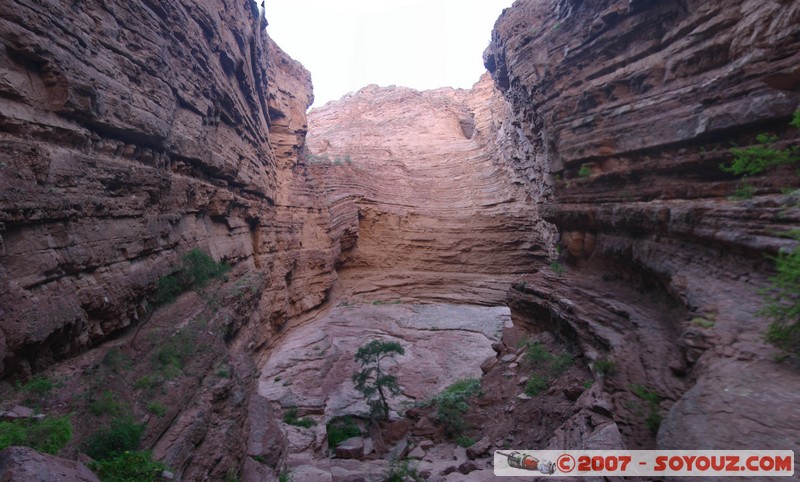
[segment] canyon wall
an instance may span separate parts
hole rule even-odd
[[[257,267],[267,281],[260,307],[261,344],[269,333],[288,319],[321,303],[335,278],[331,252],[339,249],[328,233],[326,207],[291,169],[305,137],[305,110],[311,101],[310,74],[277,48],[264,32],[265,20],[245,2],[39,2],[5,1],[0,16],[0,144],[0,373],[22,377],[103,340],[146,315],[150,309],[145,298],[158,278],[172,271],[182,253],[197,246],[220,261]]]
[[[493,86],[488,74],[470,90],[441,89],[421,92],[402,87],[369,86],[310,112],[305,166],[311,178],[317,179],[337,220],[351,232],[352,246],[337,262],[340,279],[337,296],[344,300],[420,300],[478,304],[502,304],[511,281],[535,270],[548,258],[551,234],[537,212],[543,193],[530,190],[527,185],[542,181],[542,171],[518,172],[511,168],[520,133],[510,124],[508,106]]]
[[[614,417],[629,446],[672,448],[775,448],[797,450],[800,420],[792,414],[800,399],[800,376],[790,363],[776,363],[777,350],[762,341],[768,323],[757,313],[762,303],[758,290],[766,286],[774,268],[767,256],[794,244],[780,234],[800,225],[796,174],[791,167],[772,168],[747,180],[755,194],[750,200],[732,197],[743,181],[720,170],[719,164],[732,161],[731,145],[753,145],[757,134],[770,131],[779,137],[775,149],[798,143],[800,132],[787,124],[800,104],[800,5],[786,1],[626,1],[519,0],[499,18],[483,60],[512,106],[513,118],[531,144],[520,156],[522,169],[543,165],[555,186],[550,203],[540,212],[559,229],[560,264],[524,278],[510,293],[510,304],[532,324],[556,331],[582,347],[612,398]],[[637,384],[662,398],[652,423],[646,422],[641,398],[635,395]]]

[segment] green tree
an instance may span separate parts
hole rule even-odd
[[[767,341],[789,352],[800,353],[800,244],[798,244],[790,251],[781,251],[774,259],[776,266],[777,274],[771,278],[771,285],[762,291],[766,301],[760,313],[772,320],[765,337]],[[800,242],[800,230],[793,230],[785,235]]]
[[[364,395],[372,411],[373,416],[380,418],[387,419],[389,414],[389,406],[386,395],[395,395],[400,393],[400,388],[394,376],[383,373],[381,366],[381,360],[404,354],[404,349],[398,342],[390,341],[373,340],[358,349],[355,355],[355,360],[359,362],[362,368],[361,370],[353,373],[352,379],[356,389]]]

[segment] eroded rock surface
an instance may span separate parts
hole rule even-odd
[[[771,266],[764,256],[794,243],[778,235],[800,224],[800,211],[793,197],[780,191],[798,187],[797,176],[788,168],[772,169],[746,180],[755,187],[753,200],[729,199],[741,181],[719,170],[720,163],[731,161],[730,144],[751,145],[761,131],[779,135],[775,149],[797,143],[800,133],[786,125],[800,103],[798,75],[800,6],[791,3],[738,1],[722,3],[671,1],[657,2],[589,1],[518,1],[498,19],[484,62],[512,105],[513,115],[530,142],[534,156],[520,156],[524,164],[544,164],[557,184],[550,204],[541,213],[558,227],[566,276],[562,279],[547,270],[527,279],[512,295],[540,323],[580,340],[588,356],[615,361],[619,371],[608,391],[616,398],[617,422],[625,412],[618,403],[631,395],[629,383],[641,384],[662,396],[661,410],[667,415],[658,432],[659,448],[751,447],[798,448],[799,420],[771,418],[800,403],[800,376],[772,361],[776,351],[761,341],[767,322],[757,314],[762,302],[758,290],[766,285]],[[631,430],[630,419],[621,425],[629,445],[644,443],[643,428]],[[744,430],[745,420],[757,420],[758,430]],[[792,387],[784,392],[772,380],[781,372],[781,386]],[[743,428],[735,434],[717,429],[721,426]]]
[[[309,176],[318,179],[336,216],[358,229],[353,249],[341,257],[339,264],[341,298],[423,300],[491,304],[501,304],[512,276],[533,271],[548,255],[549,231],[539,218],[536,202],[542,195],[529,189],[528,182],[540,180],[542,171],[518,172],[513,169],[512,148],[519,134],[508,118],[508,107],[486,76],[471,90],[442,89],[420,92],[407,88],[370,86],[309,113],[308,153],[305,157]]]
[[[338,306],[313,321],[293,329],[271,353],[264,367],[259,389],[261,394],[284,407],[298,406],[301,413],[324,415],[323,419],[350,414],[363,414],[369,411],[362,395],[353,388],[351,375],[360,368],[354,357],[357,348],[374,339],[399,341],[406,352],[387,364],[390,373],[396,376],[403,395],[395,398],[393,406],[399,409],[403,402],[422,400],[437,393],[458,379],[481,377],[480,362],[494,353],[490,345],[498,340],[504,326],[510,323],[509,308],[438,304],[419,305],[403,304],[374,305]]]

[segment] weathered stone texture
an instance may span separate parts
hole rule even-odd
[[[579,340],[589,358],[615,358],[620,373],[608,389],[614,396],[616,413],[625,415],[625,401],[637,401],[625,386],[633,382],[652,388],[665,398],[660,408],[667,415],[658,434],[658,445],[665,448],[748,447],[797,448],[798,420],[776,421],[767,414],[785,412],[798,403],[800,378],[786,373],[782,383],[793,390],[776,389],[771,373],[783,370],[771,360],[776,351],[760,340],[767,322],[757,314],[762,301],[757,291],[768,283],[771,266],[765,256],[793,243],[778,234],[800,224],[796,196],[782,194],[780,189],[799,185],[791,168],[776,168],[747,180],[756,188],[753,200],[730,199],[740,180],[719,170],[719,164],[731,161],[730,144],[753,145],[757,133],[772,132],[779,136],[778,149],[797,143],[800,133],[787,123],[800,104],[800,37],[800,5],[790,2],[613,1],[523,0],[504,12],[496,24],[491,45],[484,54],[485,63],[512,106],[513,116],[533,147],[520,157],[524,166],[544,165],[555,185],[551,204],[542,210],[543,217],[558,227],[567,276],[559,278],[543,272],[527,279],[511,296],[535,317]],[[641,424],[627,422],[619,427],[629,444],[647,444]],[[738,403],[715,395],[739,384],[746,377],[748,390],[737,390]],[[759,429],[725,432],[720,426],[733,427],[758,418]]]

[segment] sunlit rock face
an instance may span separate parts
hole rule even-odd
[[[607,389],[614,397],[616,418],[629,444],[646,446],[655,443],[632,407],[631,383],[649,387],[663,398],[660,408],[665,417],[656,440],[663,448],[797,448],[800,421],[785,417],[799,401],[797,372],[773,361],[775,350],[761,341],[768,322],[757,313],[763,301],[757,291],[767,285],[773,264],[766,256],[794,243],[778,234],[800,225],[797,196],[784,193],[798,187],[795,167],[772,168],[747,180],[754,189],[752,199],[738,200],[732,197],[742,181],[718,168],[731,160],[730,145],[753,145],[757,133],[770,132],[779,137],[774,149],[797,144],[800,134],[787,124],[800,105],[800,37],[800,5],[791,2],[607,1],[528,1],[518,1],[499,18],[484,59],[497,85],[512,104],[513,118],[527,137],[536,156],[520,156],[527,165],[545,167],[556,184],[552,202],[539,212],[559,229],[563,275],[541,271],[512,293],[512,303],[531,314],[531,321],[568,332],[590,357],[616,360],[618,375],[607,379]]]
[[[353,232],[352,248],[338,260],[340,295],[346,298],[428,300],[491,304],[501,303],[512,278],[534,270],[546,259],[549,230],[539,219],[537,201],[545,197],[541,187],[531,187],[529,181],[541,179],[541,171],[516,171],[513,167],[518,130],[509,122],[508,107],[486,76],[471,90],[442,89],[421,92],[401,87],[367,87],[310,112],[305,168],[326,194],[333,214]]]

